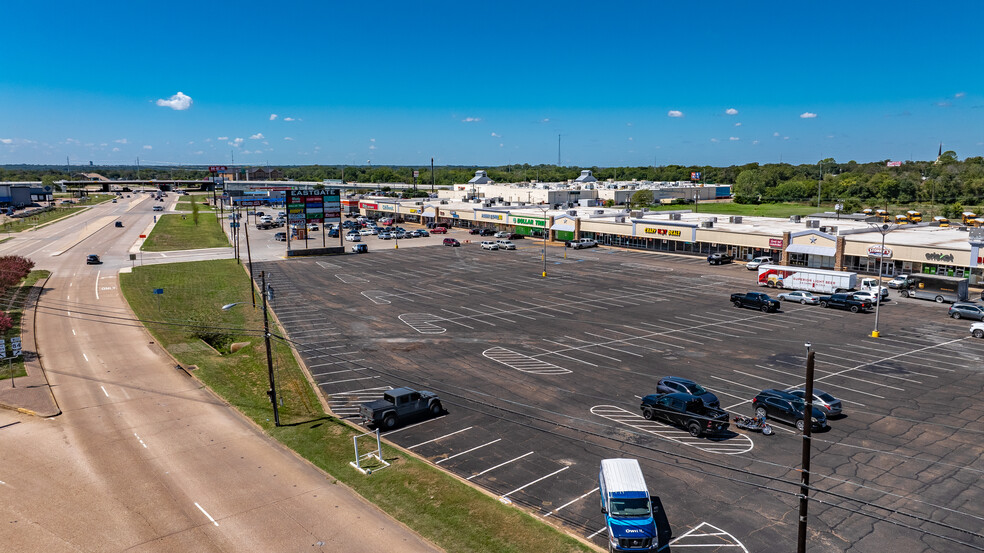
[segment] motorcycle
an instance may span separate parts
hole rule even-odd
[[[737,428],[754,431],[761,431],[764,436],[773,435],[773,429],[766,421],[765,417],[749,417],[740,415],[736,415],[733,420]]]

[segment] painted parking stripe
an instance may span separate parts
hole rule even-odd
[[[489,472],[507,465],[533,454],[535,452],[531,451],[524,454],[503,463],[496,465],[466,478],[466,480],[471,480],[471,479],[485,474]]]
[[[535,374],[540,374],[555,375],[572,373],[572,371],[545,361],[531,357],[531,356],[497,346],[484,351],[483,356],[491,360],[507,366],[518,371]]]
[[[493,444],[501,440],[501,438],[494,440],[467,450],[460,452],[438,461],[434,464],[440,464],[446,461],[450,460],[454,458],[477,450]]]
[[[595,487],[595,488],[576,498],[566,503],[547,513],[543,517],[545,518],[581,500],[595,492],[599,491],[600,487]]]
[[[458,430],[445,435],[425,441],[409,447],[406,449],[413,449],[417,447],[438,441],[444,438],[452,436],[469,430],[474,428],[470,426],[463,429]]]
[[[670,541],[670,544],[674,550],[681,547],[690,547],[710,548],[712,547],[731,548],[724,551],[735,551],[739,550],[745,553],[748,553],[748,549],[736,538],[733,535],[705,522],[702,522],[695,527]]]
[[[825,386],[840,388],[865,395],[883,399],[885,398],[879,395],[859,390],[854,386],[839,385],[828,382]],[[876,387],[885,387],[895,389],[904,392],[904,389],[898,388],[845,375],[841,375],[841,378],[847,378],[857,380]],[[762,365],[756,365],[756,367],[771,371],[777,372],[781,374],[795,378],[800,378],[799,374],[795,372],[790,373],[779,369]],[[790,385],[787,389],[805,388],[805,385]],[[819,373],[826,373],[831,371],[816,371]]]
[[[446,332],[446,328],[434,324],[434,322],[445,320],[435,315],[426,313],[405,313],[398,317],[402,322],[421,334],[440,334]]]
[[[605,405],[591,407],[590,412],[595,415],[649,434],[711,453],[732,455],[746,453],[754,447],[754,443],[747,435],[739,434],[725,441],[716,442],[703,438],[693,438],[689,433],[661,423],[645,419],[641,414],[637,414],[617,406]]]
[[[565,466],[560,469],[542,477],[517,488],[507,493],[500,496],[500,501],[505,500],[512,494],[520,491],[530,486],[548,478],[556,475],[570,468],[570,466]]]
[[[348,284],[353,284],[369,282],[369,280],[365,278],[356,275],[340,274],[335,274],[334,276],[343,283]]]

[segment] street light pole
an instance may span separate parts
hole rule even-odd
[[[885,251],[885,245],[886,235],[894,229],[888,224],[883,224],[875,228],[882,234],[881,248],[879,252],[878,285],[876,293],[876,313],[874,329],[870,336],[877,339],[880,335],[878,328],[880,309],[880,300],[882,293],[882,280]]]

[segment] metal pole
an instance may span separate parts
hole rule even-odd
[[[251,253],[249,240],[248,235],[248,223],[245,229],[245,234],[247,250],[249,275],[250,279],[249,287],[250,285],[252,304],[254,310],[256,306],[255,297],[255,290],[253,286],[252,280],[254,275],[251,258]]]
[[[272,360],[269,324],[269,319],[267,311],[267,288],[265,278],[265,271],[261,271],[261,287],[262,303],[264,322],[264,332],[266,353],[270,388],[269,387],[268,394],[272,403],[274,416],[275,426],[279,428],[280,424],[279,413],[277,401],[273,365]]]
[[[808,352],[806,374],[806,385],[804,397],[804,420],[802,450],[802,462],[799,511],[797,553],[806,553],[806,541],[808,512],[808,497],[810,481],[810,448],[812,425],[812,406],[814,371],[814,353],[811,349],[811,343],[805,343]]]
[[[888,231],[888,225],[882,225],[881,230],[882,240],[879,265],[878,286],[876,293],[876,311],[875,326],[871,336],[877,339],[880,335],[878,329],[878,325],[880,310],[880,301],[882,286],[882,279],[885,250],[885,238]]]
[[[432,156],[431,160],[431,164],[432,184],[432,192],[434,192],[435,186],[434,162],[434,159]]]

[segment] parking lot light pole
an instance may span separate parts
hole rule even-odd
[[[810,447],[812,427],[812,408],[814,372],[814,352],[811,348],[811,343],[807,342],[805,346],[807,350],[806,380],[804,398],[804,411],[802,443],[802,461],[798,526],[798,534],[797,553],[806,553],[806,545],[808,498],[810,479]]]
[[[878,287],[876,293],[876,304],[875,308],[876,314],[875,318],[874,329],[870,336],[877,339],[880,335],[878,328],[880,309],[880,301],[882,289],[882,279],[885,254],[885,245],[886,235],[894,229],[890,224],[883,224],[875,227],[882,237],[881,244],[881,248],[879,252],[878,283]]]
[[[547,223],[546,208],[537,208],[542,211],[543,215],[544,232],[543,239],[543,245],[542,262],[543,260],[542,278],[546,278],[547,274],[546,269],[546,254],[547,240],[549,236],[550,229],[547,227]]]

